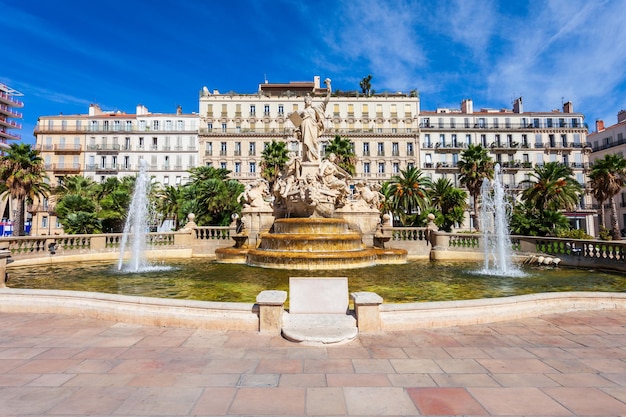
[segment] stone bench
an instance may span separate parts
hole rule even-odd
[[[373,292],[357,292],[350,294],[355,306],[354,312],[349,310],[348,281],[345,277],[332,278],[322,277],[291,277],[289,285],[289,312],[284,312],[284,305],[288,294],[284,291],[263,291],[256,297],[259,308],[259,332],[281,334],[287,339],[298,343],[319,344],[343,343],[354,339],[358,333],[377,333],[381,331],[379,309],[383,299]]]
[[[318,344],[343,343],[354,339],[358,333],[355,317],[349,312],[348,281],[347,277],[291,277],[289,283],[289,312],[285,314],[282,329],[282,333],[285,338],[298,343]]]

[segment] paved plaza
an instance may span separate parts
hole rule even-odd
[[[610,416],[626,414],[626,310],[607,310],[561,314],[492,324],[359,336],[355,341],[339,346],[304,346],[291,343],[278,336],[268,336],[253,332],[216,331],[134,325],[61,315],[0,313],[0,416],[146,416],[212,415],[351,416],[386,415]]]

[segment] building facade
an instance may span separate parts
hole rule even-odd
[[[626,158],[626,110],[621,110],[617,115],[617,123],[606,127],[603,120],[596,120],[596,131],[588,135],[588,141],[592,147],[593,151],[590,157],[590,163],[603,158],[608,154],[616,154]],[[614,197],[617,208],[619,227],[621,231],[626,231],[626,191],[623,190]],[[606,227],[611,228],[609,211],[610,207],[609,201],[604,203]]]
[[[135,114],[103,112],[93,104],[88,114],[71,116],[46,116],[39,119],[35,134],[53,185],[67,175],[83,175],[100,182],[111,176],[136,175],[140,158],[146,160],[154,180],[164,185],[178,185],[187,182],[190,167],[208,165],[231,171],[231,177],[245,183],[260,178],[263,148],[273,141],[284,141],[291,152],[301,156],[302,148],[289,115],[304,108],[304,98],[310,94],[314,106],[322,103],[327,91],[317,75],[312,81],[276,84],[267,82],[259,85],[256,93],[248,94],[211,92],[205,86],[199,94],[199,114],[151,114],[144,106],[138,106]],[[560,162],[571,167],[578,182],[585,186],[591,148],[587,142],[587,128],[582,114],[574,112],[572,102],[565,103],[562,109],[542,112],[525,112],[521,98],[516,100],[512,109],[475,109],[471,99],[463,100],[459,109],[442,108],[430,111],[421,111],[419,95],[414,91],[366,95],[355,92],[334,92],[325,111],[325,127],[320,148],[323,157],[325,145],[337,135],[352,142],[357,161],[353,183],[382,183],[409,167],[417,167],[432,179],[449,178],[455,186],[460,186],[457,164],[469,144],[482,144],[502,167],[504,185],[512,195],[517,195],[534,167],[550,162]],[[587,191],[576,210],[565,214],[574,226],[595,235],[593,206]],[[52,216],[53,210],[42,205],[33,209],[33,216]],[[463,229],[471,229],[469,207]]]
[[[289,150],[301,156],[302,147],[295,134],[294,126],[288,117],[290,113],[303,110],[306,95],[313,96],[313,105],[317,105],[323,101],[326,89],[320,87],[320,77],[316,76],[313,82],[295,82],[283,84],[261,84],[256,94],[220,94],[218,90],[211,93],[205,88],[201,94],[199,107],[200,121],[199,140],[202,163],[231,170],[233,177],[245,181],[260,178],[261,154],[265,146],[273,140],[286,142]],[[417,164],[419,97],[415,94],[400,93],[369,96],[353,93],[335,93],[325,111],[325,131],[321,137],[322,143],[320,147],[323,155],[325,144],[338,135],[353,142],[358,159],[355,181],[384,181],[410,164]]]
[[[35,130],[36,148],[40,151],[52,186],[58,186],[66,176],[80,175],[101,183],[110,177],[120,178],[138,175],[140,160],[145,160],[153,181],[164,185],[179,185],[188,182],[189,169],[197,166],[198,115],[194,114],[183,114],[180,108],[173,114],[150,113],[144,105],[137,106],[135,115],[121,112],[103,112],[98,105],[91,105],[88,114],[48,116],[39,117]],[[61,232],[60,226],[56,221],[53,201],[44,200],[28,208],[33,218],[32,224],[33,234],[41,235]]]
[[[562,110],[555,110],[544,112],[524,112],[522,98],[518,98],[511,109],[486,109],[475,110],[471,99],[462,100],[461,109],[442,109],[421,112],[419,124],[420,142],[420,168],[434,180],[447,177],[455,186],[460,187],[458,164],[462,153],[471,143],[488,149],[493,160],[500,165],[503,185],[511,195],[517,196],[523,189],[524,183],[535,168],[549,162],[559,162],[572,168],[574,177],[585,189],[576,209],[565,213],[573,227],[585,230],[593,236],[596,232],[593,220],[595,213],[589,191],[586,187],[591,149],[587,140],[587,130],[583,114],[574,112],[572,102],[564,103]],[[471,226],[468,219],[466,226]]]

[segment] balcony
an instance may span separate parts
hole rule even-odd
[[[436,171],[441,172],[454,172],[458,170],[458,169],[455,164],[454,164],[447,162],[438,162],[435,167]]]
[[[80,164],[53,164],[52,166],[52,170],[55,174],[59,173],[72,174],[76,174],[80,172],[81,168]]]
[[[55,144],[54,146],[53,144],[53,149],[56,154],[80,154],[82,150],[82,145],[78,144],[67,145],[63,144]]]
[[[99,165],[95,166],[95,169],[96,173],[107,174],[114,174],[118,172],[119,168],[119,166],[115,164],[106,164],[104,165]]]
[[[445,143],[447,144],[436,143],[434,147],[436,152],[441,153],[446,153],[448,152],[453,153],[457,153],[462,150],[468,147],[465,143]]]
[[[0,118],[0,127],[3,127],[13,129],[21,129],[22,127],[22,125],[12,120]]]
[[[21,139],[21,135],[17,134],[12,134],[12,133],[1,130],[0,131],[0,139],[20,140]]]
[[[20,108],[24,106],[23,102],[16,99],[12,96],[9,95],[3,91],[1,92],[0,93],[0,103],[5,103],[14,107],[20,107]]]
[[[6,105],[2,104],[0,104],[0,114],[3,114],[8,117],[15,118],[22,118],[22,114],[21,113],[14,110],[10,107]]]

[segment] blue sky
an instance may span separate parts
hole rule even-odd
[[[350,0],[293,1],[289,0],[143,0],[110,0],[105,2],[77,0],[0,0],[0,18],[5,38],[1,45],[0,81],[24,93],[22,140],[33,144],[32,131],[39,115],[87,113],[89,103],[97,103],[105,110],[119,110],[134,114],[137,103],[156,113],[171,113],[181,104],[185,113],[198,112],[198,93],[203,86],[223,92],[254,93],[265,78],[270,82],[311,81],[314,75],[333,79],[333,89],[359,90],[359,81],[370,73],[375,92],[419,90],[422,110],[434,110],[438,107],[458,108],[462,98],[473,98],[475,108],[511,108],[513,99],[522,95],[526,112],[560,109],[564,101],[573,101],[575,111],[584,113],[592,132],[597,118],[609,125],[616,123],[617,112],[626,107],[626,0],[544,0],[532,1],[460,0],[456,1]]]

